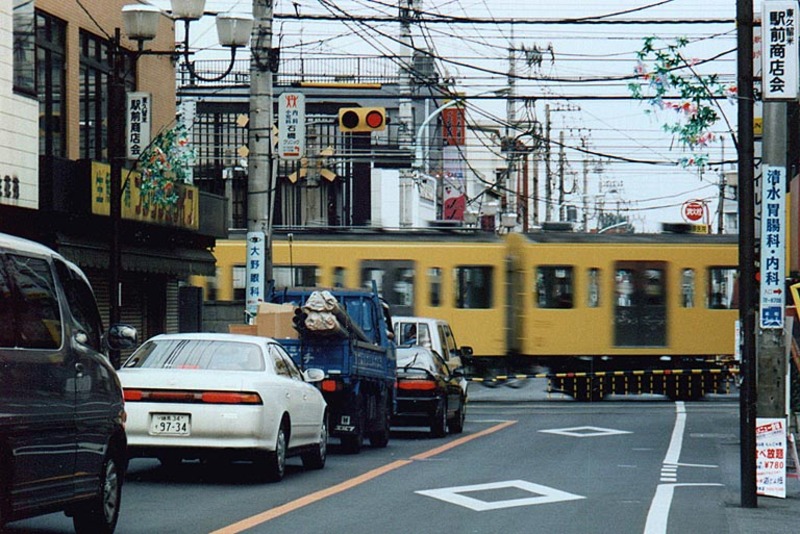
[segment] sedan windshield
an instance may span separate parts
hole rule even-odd
[[[125,367],[224,370],[263,371],[265,366],[260,348],[255,344],[227,341],[209,340],[165,339],[163,340],[150,340],[140,347],[125,363]]]

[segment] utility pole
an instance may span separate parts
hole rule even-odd
[[[582,229],[584,232],[588,232],[588,184],[589,164],[587,148],[587,140],[586,136],[582,136],[581,141],[581,145],[583,149],[583,170],[582,193],[583,214],[582,219]]]
[[[516,139],[516,49],[514,41],[514,29],[512,25],[511,30],[510,46],[508,52],[509,69],[508,71],[507,118],[506,132],[507,148],[506,156],[507,164],[506,186],[503,191],[506,199],[505,212],[517,214],[517,195],[519,191],[517,182]]]
[[[248,150],[248,182],[247,219],[248,238],[259,235],[264,247],[264,256],[261,260],[248,258],[247,267],[247,298],[264,300],[266,288],[265,283],[272,279],[272,258],[271,235],[276,171],[274,157],[273,129],[274,125],[273,100],[273,71],[276,67],[272,47],[273,0],[253,0],[254,25],[251,40],[249,129]],[[249,309],[250,314],[255,310]]]
[[[553,193],[551,167],[551,109],[549,104],[545,105],[545,140],[544,150],[545,168],[545,221],[548,222],[552,220],[552,197]]]
[[[412,102],[411,75],[413,56],[413,46],[411,36],[411,20],[417,12],[417,0],[400,0],[400,42],[402,47],[401,54],[401,63],[399,76],[398,143],[401,154],[411,153],[414,134],[414,122]],[[403,165],[399,171],[400,203],[400,227],[411,227],[413,223],[412,210],[412,198],[414,183],[414,169],[409,165]]]
[[[565,147],[564,145],[565,141],[565,133],[563,129],[559,133],[559,172],[558,195],[558,213],[559,221],[565,221],[565,208],[564,204],[565,196],[564,186],[566,162]]]
[[[532,202],[533,208],[533,222],[534,226],[539,226],[539,156],[538,143],[536,143],[532,151],[533,165],[533,184],[532,182],[533,196]],[[526,169],[527,167],[527,161],[526,163]]]
[[[740,465],[741,505],[745,508],[757,508],[755,426],[756,422],[755,351],[755,310],[757,285],[755,280],[754,223],[754,146],[753,117],[754,103],[753,50],[753,0],[737,0],[736,14],[737,30],[738,146],[738,165],[739,195],[738,202],[739,220],[740,315],[742,339],[741,344],[743,383],[740,393],[740,438],[741,442]]]

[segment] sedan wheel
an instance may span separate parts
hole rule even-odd
[[[301,457],[303,464],[306,469],[322,469],[325,465],[327,454],[327,442],[328,438],[327,419],[327,413],[323,418],[321,425],[319,442],[315,448],[311,451],[302,453]]]
[[[75,511],[73,517],[74,530],[79,534],[109,534],[113,532],[118,521],[122,481],[113,452],[109,451],[102,468],[100,475],[100,482],[97,495],[93,498],[91,502]]]
[[[283,423],[278,431],[276,441],[275,452],[268,452],[264,463],[265,476],[269,482],[278,482],[282,480],[285,474],[286,458],[286,450],[287,446],[286,439],[285,425]]]
[[[463,432],[464,425],[466,413],[466,404],[462,399],[459,409],[456,413],[453,419],[449,424],[449,432],[455,434],[459,434]]]
[[[437,408],[435,413],[431,422],[431,435],[438,438],[446,436],[447,432],[447,404],[446,399],[443,399]]]

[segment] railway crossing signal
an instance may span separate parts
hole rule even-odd
[[[387,122],[385,108],[381,107],[357,107],[355,108],[340,108],[338,118],[340,131],[345,132],[366,132],[383,131],[386,127]]]

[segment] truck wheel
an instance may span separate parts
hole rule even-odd
[[[301,454],[301,459],[303,464],[306,469],[321,469],[325,466],[327,454],[327,442],[328,438],[327,421],[327,414],[324,415],[321,426],[319,443],[311,450]]]
[[[390,415],[387,411],[383,428],[381,430],[370,433],[369,438],[371,446],[375,448],[383,448],[387,447],[389,441],[390,429]]]
[[[431,424],[431,433],[433,437],[441,438],[447,435],[447,402],[444,398],[440,403],[432,417]]]
[[[72,512],[74,528],[77,534],[110,534],[114,531],[119,515],[119,509],[121,498],[122,478],[113,449],[109,448],[103,463],[99,478],[97,493],[88,503],[79,507]]]

